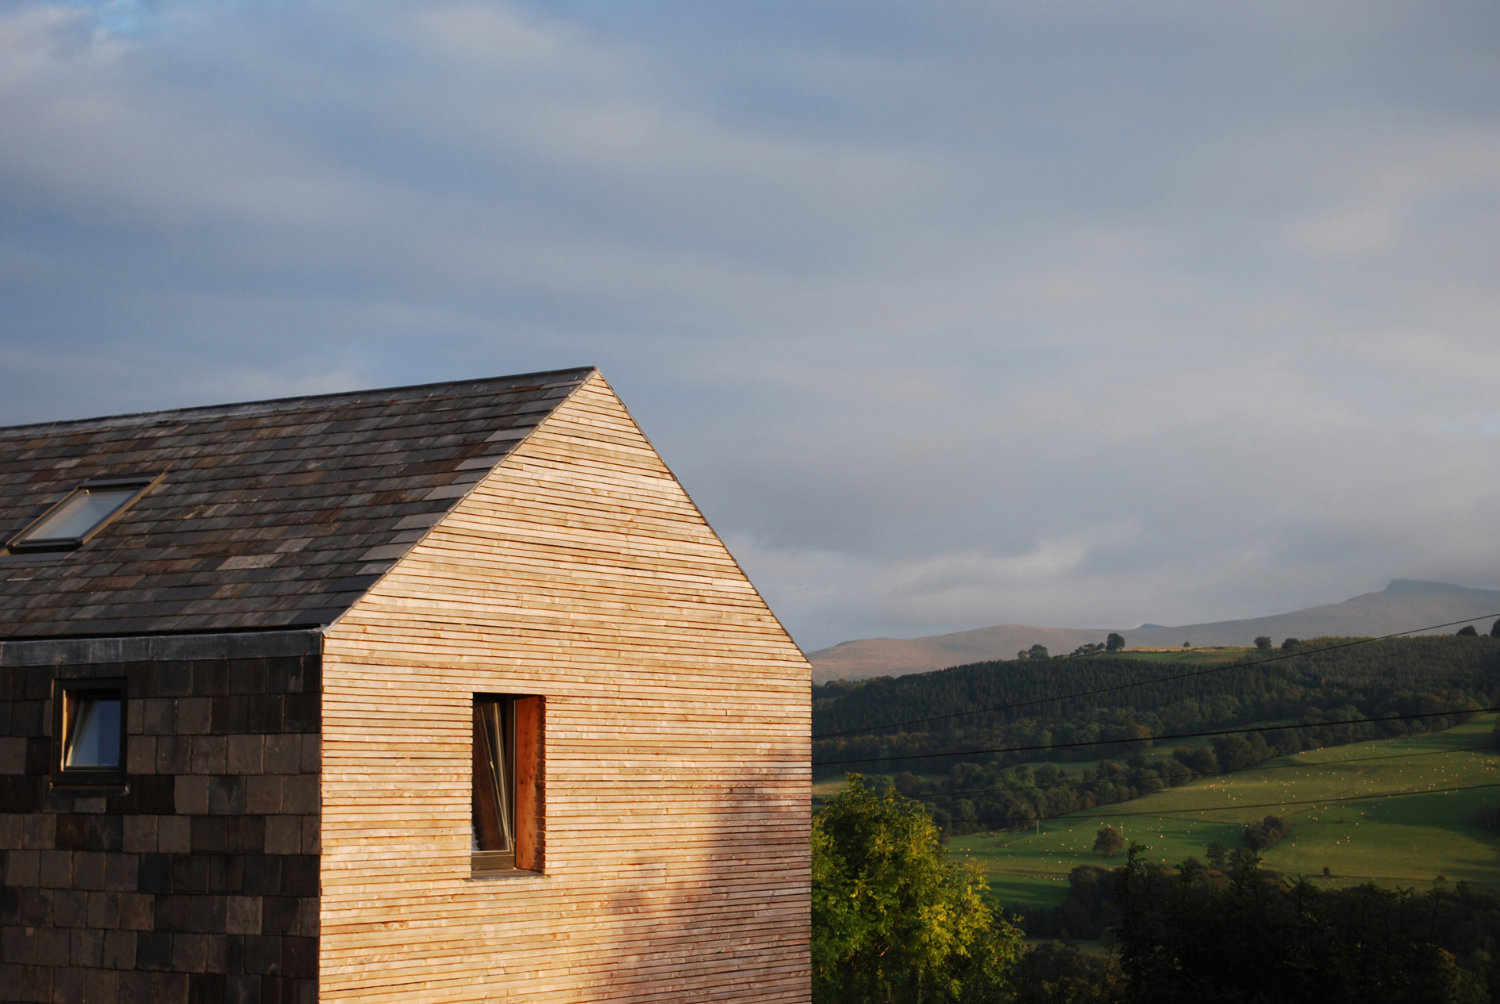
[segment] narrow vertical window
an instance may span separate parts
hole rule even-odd
[[[54,693],[54,783],[60,785],[116,785],[124,783],[126,736],[125,707],[125,688],[123,679],[57,681]]]
[[[476,873],[541,869],[541,810],[540,781],[541,733],[543,698],[533,696],[475,695],[473,703],[473,761],[471,815],[472,819],[471,870]]]
[[[474,700],[474,779],[472,804],[474,865],[476,870],[510,868],[515,866],[514,849],[514,704],[510,698],[483,696]]]

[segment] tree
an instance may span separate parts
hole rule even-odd
[[[1199,1004],[1204,1001],[1315,1001],[1338,1004],[1372,1001],[1475,1002],[1500,999],[1491,952],[1467,940],[1476,925],[1494,930],[1493,905],[1487,902],[1471,915],[1456,923],[1438,920],[1465,900],[1442,889],[1419,895],[1367,885],[1351,889],[1321,890],[1302,878],[1291,883],[1265,871],[1252,851],[1236,849],[1229,876],[1213,876],[1185,867],[1178,871],[1141,861],[1142,846],[1132,844],[1118,879],[1119,921],[1112,930],[1125,983],[1121,999],[1132,1004]]]
[[[1254,766],[1257,761],[1254,747],[1244,735],[1233,734],[1214,738],[1213,743],[1213,750],[1217,763],[1224,772],[1231,772]]]
[[[1283,642],[1281,648],[1283,652],[1290,652],[1301,646],[1301,640],[1294,637],[1287,637]]]
[[[1028,658],[1034,660],[1045,660],[1051,658],[1046,647],[1040,644],[1033,644],[1028,651]]]
[[[1465,625],[1459,629],[1456,633],[1459,636],[1477,636],[1477,630],[1474,625]]]
[[[1151,748],[1151,729],[1146,725],[1136,720],[1132,719],[1118,729],[1112,730],[1111,738],[1127,739],[1132,741],[1124,744],[1122,748],[1130,752],[1142,752]]]
[[[1268,815],[1260,821],[1247,824],[1244,829],[1244,841],[1247,846],[1257,851],[1266,849],[1278,843],[1289,834],[1291,826],[1289,819],[1284,816]]]
[[[1112,826],[1106,825],[1098,830],[1093,847],[1094,852],[1106,857],[1112,857],[1125,847],[1126,841],[1123,835]]]
[[[1254,644],[1257,650],[1261,652],[1270,652],[1273,646],[1273,642],[1270,636],[1263,635],[1257,636],[1254,640]]]
[[[1124,648],[1126,643],[1125,639],[1120,633],[1112,632],[1107,635],[1106,644],[1106,651],[1110,653],[1118,652]]]
[[[1221,769],[1213,750],[1207,747],[1200,747],[1192,749],[1185,747],[1179,747],[1173,751],[1173,756],[1196,774],[1203,776],[1211,776],[1220,773]]]
[[[1112,1004],[1119,1001],[1123,992],[1122,977],[1118,966],[1111,958],[1083,952],[1076,945],[1066,941],[1043,941],[1034,945],[1018,963],[1015,976],[1016,1001],[1020,1004],[1055,1004],[1062,1001],[1071,1004]]]
[[[1491,637],[1495,637],[1500,638],[1500,620],[1497,620],[1492,627],[1489,633]]]
[[[1017,955],[1023,934],[1013,923],[995,913],[983,894],[988,885],[977,867],[948,861],[937,827],[921,804],[886,789],[869,789],[859,775],[850,775],[846,787],[817,813],[812,824],[812,954],[814,1000],[834,1004],[863,1002],[870,998],[955,1003],[975,996],[997,996]]]

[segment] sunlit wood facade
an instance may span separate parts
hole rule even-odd
[[[594,376],[540,426],[325,634],[320,989],[324,1000],[804,1001],[808,994],[808,665],[601,377]],[[545,696],[542,872],[473,879],[470,872],[470,694],[489,692]]]
[[[277,992],[289,1000],[363,1001],[675,1001],[806,1002],[809,998],[809,666],[601,376],[572,370],[550,384],[519,377],[503,423],[427,467],[462,473],[388,491],[333,471],[358,489],[352,509],[297,515],[292,497],[254,535],[292,567],[282,600],[260,585],[279,561],[243,545],[218,562],[256,577],[221,593],[241,597],[237,622],[218,624],[210,598],[174,608],[187,641],[59,642],[29,603],[11,641],[0,636],[0,664],[28,665],[4,678],[37,706],[23,717],[36,736],[14,744],[17,791],[44,791],[27,751],[48,743],[44,694],[54,668],[81,652],[98,664],[54,671],[83,676],[114,673],[124,651],[142,682],[129,703],[129,785],[109,798],[39,799],[39,813],[155,813],[150,822],[123,819],[126,847],[114,847],[102,825],[102,868],[121,854],[120,875],[172,853],[193,857],[198,833],[229,833],[217,855],[233,867],[189,902],[172,890],[120,889],[141,906],[130,948],[67,977],[33,947],[11,968],[41,989],[89,984],[129,992],[154,986]],[[475,762],[473,702],[480,695],[514,695],[529,712],[518,744],[537,753],[519,780],[520,869],[476,870],[471,823]],[[234,750],[272,750],[253,718],[257,675],[223,659],[295,640],[295,692],[318,697],[300,720],[285,713],[276,728],[302,730],[290,768],[313,787],[294,804],[268,753],[236,763]],[[243,869],[273,853],[315,866],[317,881],[254,895]],[[333,450],[378,420],[314,414],[319,398],[285,404]],[[157,513],[189,479],[182,463],[114,531],[180,525]],[[60,824],[0,813],[0,838],[14,830],[17,857]],[[187,733],[183,764],[169,763],[167,740],[138,734],[157,711]],[[169,650],[194,664],[177,692],[151,653]],[[450,405],[452,429],[489,428],[469,399]],[[338,401],[389,415],[423,405],[411,398]],[[313,558],[321,533],[347,533],[357,514],[372,528]],[[252,709],[229,739],[215,740],[220,707]],[[403,417],[400,448],[420,458],[430,439]],[[161,928],[162,910],[180,906],[203,930]],[[265,420],[266,408],[205,416],[238,427]],[[234,824],[237,803],[214,794],[245,791],[251,822]],[[240,829],[262,842],[234,858]],[[159,940],[158,973],[138,972]],[[277,472],[294,484],[297,466],[278,458]],[[255,500],[281,498],[267,477]],[[119,618],[143,608],[121,596]],[[163,791],[149,806],[132,792]],[[443,407],[442,389],[419,391]],[[203,786],[203,805],[184,799]]]

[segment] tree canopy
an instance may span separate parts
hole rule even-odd
[[[1180,871],[1140,862],[1141,845],[1131,845],[1125,868],[1118,873],[1119,920],[1112,929],[1126,983],[1124,1001],[1165,1004],[1202,1002],[1318,1001],[1333,1004],[1394,1001],[1478,1002],[1492,1000],[1500,979],[1490,962],[1496,943],[1497,900],[1492,894],[1436,889],[1424,895],[1366,886],[1323,890],[1304,879],[1288,881],[1261,870],[1259,858],[1241,848],[1234,855],[1228,875],[1185,866]]]
[[[1093,851],[1106,857],[1112,857],[1125,847],[1126,841],[1122,833],[1111,826],[1106,825],[1097,831],[1096,839],[1093,845]]]
[[[814,1001],[847,1004],[888,1000],[950,1002],[991,999],[1000,990],[1021,944],[1021,931],[994,910],[984,896],[986,883],[978,868],[949,861],[935,825],[921,804],[898,794],[893,788],[873,789],[851,774],[844,789],[815,815],[812,828],[812,952]]]

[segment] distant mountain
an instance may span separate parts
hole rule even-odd
[[[1480,633],[1487,633],[1500,611],[1500,590],[1484,590],[1416,580],[1394,580],[1381,592],[1364,594],[1342,602],[1262,617],[1173,627],[1145,623],[1137,628],[1076,629],[1006,624],[960,632],[909,639],[879,638],[855,640],[810,653],[814,682],[920,672],[980,661],[1014,658],[1018,651],[1042,643],[1053,655],[1065,654],[1089,642],[1102,643],[1111,630],[1124,635],[1128,647],[1180,647],[1186,641],[1196,646],[1252,644],[1256,636],[1268,635],[1278,644],[1286,637],[1375,636],[1472,618]],[[1441,630],[1452,634],[1459,625],[1455,624]]]

